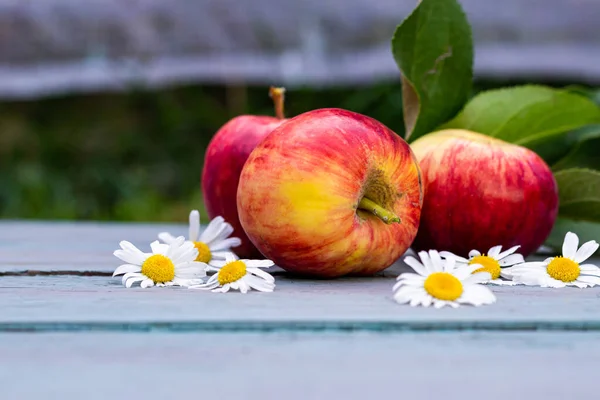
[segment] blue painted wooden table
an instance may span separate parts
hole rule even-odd
[[[499,301],[491,306],[435,310],[396,305],[391,299],[391,290],[397,274],[408,269],[400,262],[373,278],[348,278],[326,281],[293,278],[274,268],[277,284],[275,293],[221,294],[178,288],[126,289],[110,275],[119,262],[111,253],[123,238],[145,248],[162,230],[185,234],[185,225],[10,222],[0,222],[0,399],[158,399],[189,396],[231,399],[358,399],[388,397],[415,399],[467,399],[483,396],[487,399],[596,399],[600,394],[594,381],[600,370],[600,289],[547,289],[527,287],[492,287]]]

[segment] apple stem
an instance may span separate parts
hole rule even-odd
[[[359,203],[358,208],[369,212],[381,219],[384,223],[388,224],[397,223],[401,223],[401,219],[392,212],[382,207],[373,201],[363,196]]]
[[[275,114],[278,119],[285,119],[284,112],[284,101],[285,87],[275,87],[271,86],[269,89],[269,96],[273,99],[275,110]]]

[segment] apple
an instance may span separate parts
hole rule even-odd
[[[417,232],[423,198],[419,166],[408,144],[396,134],[381,123],[367,116],[341,109],[327,108],[307,112],[290,119],[278,127],[256,147],[243,167],[238,188],[237,201],[240,222],[251,241],[265,256],[287,271],[308,276],[330,278],[346,275],[371,275],[390,266],[409,248]]]
[[[257,144],[267,136],[275,128],[285,122],[283,107],[285,89],[270,87],[270,95],[275,102],[276,117],[253,115],[243,115],[233,118],[220,128],[211,140],[206,150],[201,180],[201,184],[205,206],[209,217],[221,216],[235,228],[232,236],[241,238],[241,245],[233,249],[240,258],[258,258],[262,257],[260,253],[252,244],[247,237],[239,221],[236,202],[236,196],[239,179],[242,168],[248,157]]]
[[[411,144],[412,149],[418,159],[422,170],[425,196],[419,231],[412,247],[416,250],[445,250],[466,257],[471,249],[483,251],[500,244],[505,248],[520,245],[519,252],[525,257],[540,247],[549,235],[556,219],[558,210],[558,188],[552,172],[546,163],[534,152],[526,148],[485,135],[465,130],[443,130],[425,135]]]

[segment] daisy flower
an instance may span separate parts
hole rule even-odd
[[[580,288],[591,287],[600,284],[600,268],[592,264],[581,264],[595,253],[598,249],[600,245],[594,240],[586,242],[582,246],[578,248],[579,240],[578,236],[572,232],[568,232],[565,237],[562,248],[562,256],[551,257],[541,262],[526,262],[510,268],[513,278],[515,282],[527,285],[546,287],[561,288],[567,286],[575,286]]]
[[[260,269],[270,267],[274,265],[273,261],[269,260],[238,260],[231,255],[227,255],[225,261],[215,261],[218,272],[211,276],[206,284],[196,285],[190,286],[191,289],[206,289],[215,292],[227,292],[231,289],[238,290],[243,293],[247,293],[251,288],[263,292],[272,292],[275,287],[274,279],[272,275]]]
[[[408,303],[412,306],[421,305],[425,307],[432,305],[437,309],[447,305],[455,308],[462,304],[471,304],[475,306],[494,303],[496,298],[489,288],[479,284],[490,279],[489,272],[473,272],[483,267],[478,264],[471,264],[457,265],[455,258],[442,259],[439,253],[433,249],[428,252],[422,251],[418,253],[421,261],[411,256],[405,257],[404,262],[414,269],[415,273],[404,273],[398,276],[397,281],[393,288],[395,301],[401,304]]]
[[[441,258],[454,258],[458,264],[470,264],[468,265],[478,264],[483,267],[473,272],[489,272],[492,278],[486,283],[490,283],[498,285],[514,285],[515,283],[511,281],[512,275],[507,271],[508,267],[524,262],[524,258],[521,254],[515,253],[520,246],[517,245],[501,252],[503,246],[495,246],[489,249],[487,255],[481,253],[477,250],[470,250],[468,259],[456,255],[450,252],[444,251],[440,252]],[[502,277],[509,280],[499,279]]]
[[[198,251],[197,261],[211,265],[218,260],[225,260],[226,254],[233,254],[230,250],[231,247],[235,247],[241,245],[241,240],[236,237],[229,237],[233,232],[233,227],[220,216],[213,219],[204,231],[200,235],[200,216],[198,210],[191,210],[189,217],[189,239],[194,245]],[[176,238],[168,232],[161,232],[158,236],[160,240],[168,244],[173,242]]]
[[[195,261],[198,253],[192,242],[186,241],[182,235],[169,244],[162,244],[157,241],[151,243],[151,253],[144,253],[128,241],[120,241],[120,249],[112,253],[127,264],[120,265],[114,272],[112,276],[123,275],[122,282],[128,288],[138,281],[142,288],[156,286],[171,286],[175,285],[184,286],[202,283],[202,278],[206,276],[206,264]]]

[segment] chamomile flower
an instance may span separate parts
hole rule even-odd
[[[600,246],[596,241],[588,241],[578,248],[579,240],[578,236],[572,232],[568,232],[565,237],[562,248],[562,256],[552,257],[540,262],[526,262],[509,268],[515,282],[526,285],[557,288],[561,288],[567,286],[573,286],[581,288],[590,287],[600,284],[600,268],[592,264],[580,264],[593,255]]]
[[[273,261],[269,260],[248,260],[246,259],[238,260],[231,255],[227,255],[225,261],[215,261],[218,272],[211,276],[206,284],[196,285],[190,286],[191,289],[202,289],[211,290],[214,292],[227,292],[231,289],[238,290],[243,293],[247,293],[251,288],[263,292],[272,292],[275,287],[275,281],[272,275],[260,269],[270,267],[274,265]]]
[[[422,251],[418,253],[420,261],[410,255],[403,260],[417,273],[404,273],[398,276],[397,281],[393,288],[395,301],[401,304],[409,303],[412,307],[420,305],[427,307],[433,305],[436,309],[447,305],[455,308],[463,304],[471,304],[475,306],[494,303],[496,299],[493,293],[486,287],[479,284],[490,279],[490,272],[473,272],[482,267],[478,264],[470,264],[457,265],[455,258],[442,259],[439,253],[433,249],[428,252]]]
[[[123,275],[122,282],[128,289],[135,283],[139,281],[142,288],[156,286],[171,286],[175,285],[184,286],[203,283],[202,278],[206,276],[206,264],[194,261],[198,252],[193,243],[185,240],[182,235],[169,244],[162,244],[157,241],[151,243],[151,253],[144,253],[128,241],[119,242],[121,248],[112,253],[127,264],[120,265],[114,272],[112,276]]]
[[[492,278],[486,283],[490,283],[498,285],[514,285],[515,283],[511,281],[511,275],[507,272],[507,268],[516,264],[523,263],[524,259],[521,254],[515,253],[520,246],[517,245],[502,252],[502,246],[495,246],[489,249],[487,255],[481,253],[477,250],[470,250],[468,259],[456,255],[450,252],[444,251],[440,252],[441,258],[454,258],[457,264],[478,264],[483,267],[474,272],[489,272]],[[509,279],[504,281],[501,277],[507,279]]]
[[[200,233],[200,216],[198,210],[191,210],[189,217],[189,239],[194,245],[198,251],[197,261],[211,265],[218,260],[225,260],[226,255],[232,255],[230,248],[241,245],[241,240],[236,237],[229,237],[234,231],[233,227],[220,216],[213,219],[202,233]],[[168,244],[174,241],[175,237],[167,232],[161,232],[158,236],[160,240]]]

